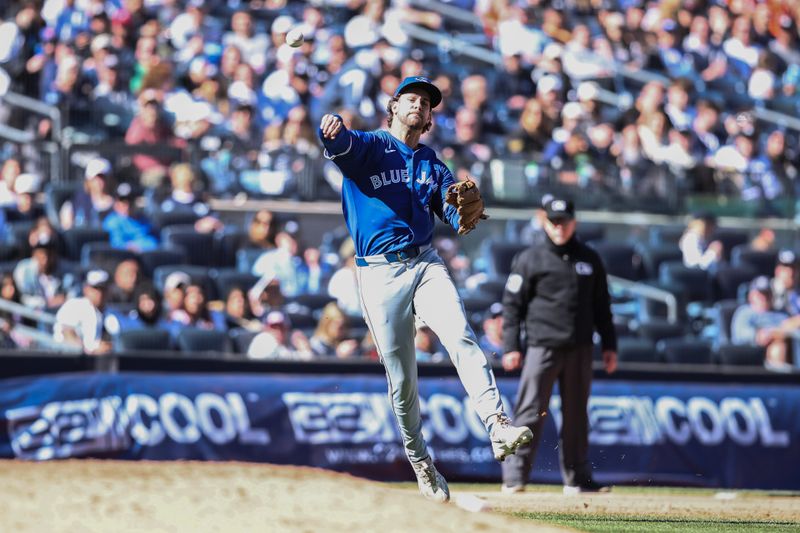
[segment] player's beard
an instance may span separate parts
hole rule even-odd
[[[424,114],[420,112],[410,112],[405,115],[401,121],[409,130],[416,130],[422,132],[425,126],[424,118]],[[416,114],[417,120],[412,120],[412,114]]]

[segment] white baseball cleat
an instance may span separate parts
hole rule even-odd
[[[563,494],[567,496],[576,496],[580,494],[595,493],[607,493],[611,492],[611,487],[607,486],[601,485],[593,481],[591,481],[582,485],[575,486],[563,485]]]
[[[430,457],[422,461],[411,463],[418,481],[419,490],[424,497],[432,501],[439,503],[445,503],[449,501],[450,497],[449,488],[445,479],[438,471],[435,467]]]
[[[533,433],[527,426],[520,427],[512,426],[509,419],[503,415],[499,415],[493,426],[490,438],[494,454],[495,459],[502,462],[506,457],[515,453],[517,449],[526,444],[531,442],[533,438]]]
[[[525,485],[514,485],[508,486],[510,485],[503,484],[501,487],[501,494],[516,494],[520,493],[525,492]]]

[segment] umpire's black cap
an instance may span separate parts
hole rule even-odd
[[[396,97],[402,94],[412,87],[418,87],[422,88],[428,92],[430,96],[430,101],[431,109],[435,108],[441,103],[442,97],[441,91],[437,88],[429,78],[422,76],[411,76],[404,79],[397,88],[394,95]]]
[[[551,220],[559,220],[574,219],[575,215],[575,208],[574,203],[570,200],[554,197],[552,197],[543,202],[543,207],[546,213],[547,218]]]

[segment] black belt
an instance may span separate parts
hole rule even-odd
[[[430,245],[425,245],[421,246],[412,246],[396,252],[390,252],[388,253],[362,257],[356,256],[355,261],[357,266],[367,266],[377,264],[383,264],[401,262],[407,261],[417,257],[426,250],[430,248]]]

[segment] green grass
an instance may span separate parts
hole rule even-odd
[[[796,521],[765,520],[760,518],[753,519],[677,516],[672,517],[647,514],[636,514],[615,512],[590,513],[549,511],[532,511],[520,509],[512,509],[498,512],[518,518],[567,527],[583,532],[592,533],[746,533],[760,532],[777,533],[791,532],[800,533],[800,518]],[[683,496],[712,497],[719,492],[736,492],[736,500],[763,499],[764,505],[768,507],[770,497],[797,497],[798,516],[800,517],[800,492],[743,490],[731,491],[705,488],[683,487],[663,487],[615,486],[613,490],[615,495]],[[490,493],[499,491],[499,484],[477,483],[450,483],[451,492]],[[529,485],[525,488],[528,493],[561,493],[561,485]],[[416,483],[395,483],[395,487],[417,491]]]
[[[755,532],[784,533],[800,531],[800,523],[763,521],[673,518],[675,519],[653,517],[634,517],[623,515],[588,515],[577,513],[513,512],[508,514],[515,517],[567,527],[590,533],[730,533],[751,533]]]

